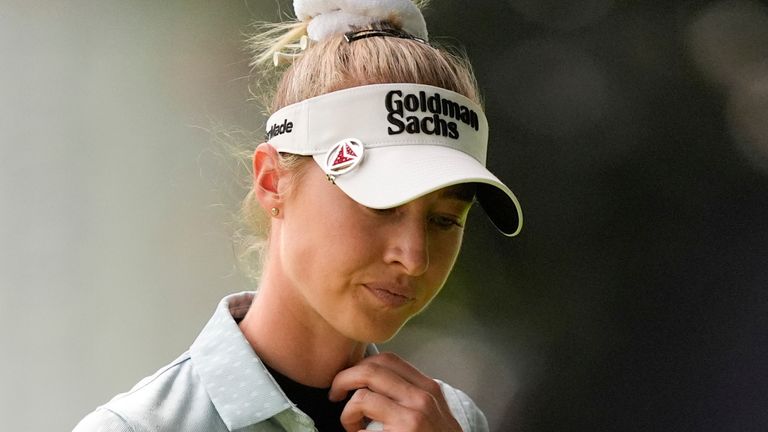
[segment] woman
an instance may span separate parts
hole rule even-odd
[[[426,376],[394,354],[378,354],[373,344],[391,339],[408,319],[423,310],[441,289],[459,253],[467,211],[476,199],[504,235],[517,235],[523,221],[514,194],[484,167],[488,130],[471,71],[465,62],[428,44],[423,16],[409,0],[297,0],[294,5],[300,22],[274,30],[254,39],[256,46],[270,45],[259,58],[290,61],[275,94],[272,115],[268,120],[266,141],[256,147],[253,157],[253,185],[243,208],[263,210],[269,217],[268,240],[258,291],[227,296],[186,354],[81,420],[76,432],[105,430],[126,431],[355,431],[363,429],[398,431],[483,431],[489,428],[482,413],[465,393]]]

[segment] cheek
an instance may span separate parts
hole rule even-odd
[[[431,284],[437,287],[438,292],[447,279],[451,272],[458,256],[462,241],[463,231],[461,231],[452,236],[442,239],[435,244],[430,253],[430,267],[432,280]]]
[[[453,267],[460,251],[463,237],[463,230],[460,230],[452,235],[447,236],[438,243],[438,247],[436,247],[434,251],[435,261],[438,265],[446,271],[449,272]]]
[[[281,242],[281,261],[297,285],[310,285],[315,289],[319,289],[329,293],[343,289],[355,280],[356,275],[363,271],[374,259],[373,255],[374,247],[369,231],[348,218],[342,220],[338,214],[325,214],[316,210],[286,221]]]

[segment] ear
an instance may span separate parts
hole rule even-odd
[[[262,143],[256,149],[253,158],[253,191],[262,208],[268,211],[273,208],[279,208],[283,198],[279,192],[279,183],[281,179],[281,173],[279,167],[279,154],[269,143]]]

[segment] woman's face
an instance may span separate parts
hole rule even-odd
[[[314,163],[310,163],[284,201],[280,219],[273,226],[273,246],[278,248],[280,272],[291,297],[285,305],[316,329],[329,329],[358,342],[380,342],[390,339],[407,320],[422,310],[441,289],[457,257],[463,236],[463,228],[474,190],[466,184],[442,189],[392,209],[376,210],[358,204],[327,180],[323,172]]]

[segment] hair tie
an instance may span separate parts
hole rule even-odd
[[[311,40],[320,41],[332,35],[346,33],[357,27],[365,27],[378,22],[386,21],[392,23],[404,32],[424,41],[428,41],[428,34],[425,21],[421,12],[411,0],[294,0],[294,10],[298,19],[309,22],[307,29],[308,36]]]
[[[372,37],[395,37],[404,39],[408,39],[427,44],[429,43],[423,39],[402,31],[394,29],[363,29],[344,33],[344,37],[347,42],[350,43],[356,40]]]

